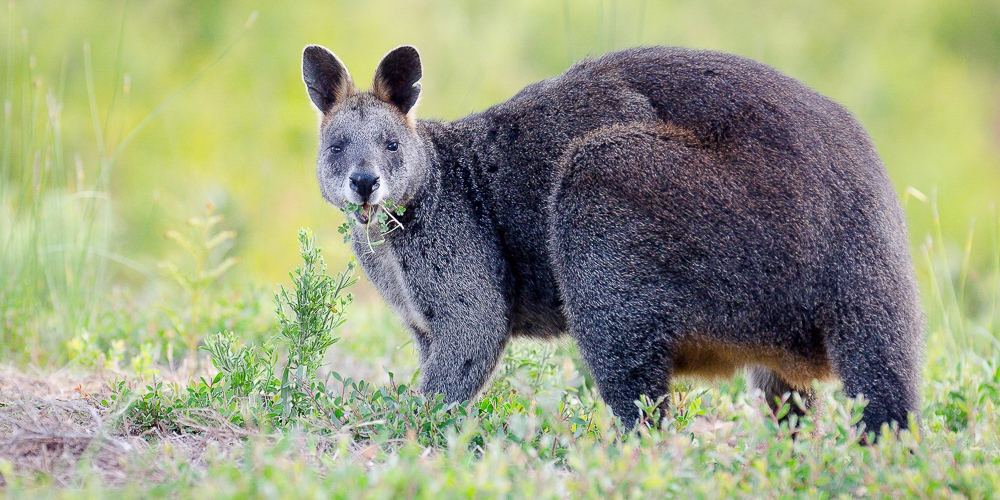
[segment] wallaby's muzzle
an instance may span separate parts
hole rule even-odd
[[[349,176],[349,189],[358,195],[360,208],[356,213],[359,222],[366,225],[369,221],[374,208],[372,202],[373,194],[379,185],[380,177],[371,173],[355,172]]]

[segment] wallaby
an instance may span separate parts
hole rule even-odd
[[[314,44],[303,51],[303,76],[310,98],[321,114],[317,174],[322,195],[337,208],[356,204],[353,249],[367,276],[415,336],[421,363],[422,391],[453,401],[473,399],[489,378],[511,336],[550,338],[567,333],[576,341],[604,400],[629,429],[641,415],[635,402],[643,395],[655,400],[667,393],[671,378],[680,375],[726,376],[745,366],[750,386],[761,389],[771,405],[785,393],[798,390],[809,403],[813,379],[840,378],[847,396],[863,395],[869,402],[861,418],[867,430],[878,432],[886,422],[907,428],[909,413],[919,418],[923,344],[922,321],[902,210],[882,163],[864,130],[844,108],[774,69],[745,58],[717,52],[658,47],[625,50],[576,63],[563,74],[529,86],[508,101],[450,123],[414,119],[423,68],[416,48],[401,45],[379,62],[371,92],[358,92],[344,64],[330,51]],[[398,220],[405,228],[388,234],[380,247],[365,242],[380,239],[374,218],[389,200],[406,209]]]

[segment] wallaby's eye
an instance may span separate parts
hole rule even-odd
[[[393,152],[397,151],[399,146],[398,142],[394,141],[387,144],[386,149],[391,152]]]
[[[333,154],[337,154],[341,153],[343,150],[342,146],[337,145],[333,145],[329,147],[329,151]]]

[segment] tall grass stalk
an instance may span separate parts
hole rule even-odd
[[[54,83],[39,75],[26,28],[21,30],[21,45],[15,43],[15,7],[12,1],[8,6],[3,105],[3,149],[0,164],[0,265],[5,274],[0,283],[0,341],[11,356],[34,362],[46,357],[56,358],[66,350],[58,349],[64,341],[93,329],[111,279],[111,262],[149,277],[153,274],[128,258],[113,252],[113,202],[108,189],[118,159],[135,136],[182,94],[206,77],[247,33],[257,15],[252,13],[239,36],[211,63],[139,121],[127,135],[119,133],[120,142],[108,143],[107,133],[113,116],[128,116],[119,106],[129,106],[130,79],[120,71],[124,37],[119,35],[111,102],[103,112],[98,104],[90,42],[83,43],[84,71],[97,157],[86,158],[76,153],[73,163],[66,160],[63,147],[63,135],[81,136],[83,131],[63,131],[61,91],[67,80],[65,65]],[[121,29],[124,33],[126,16],[123,11]]]
[[[924,299],[928,326],[928,341],[930,349],[940,349],[949,357],[977,362],[996,360],[1000,354],[1000,329],[997,320],[1000,310],[998,299],[1000,295],[1000,218],[992,205],[988,211],[988,224],[980,224],[978,232],[975,218],[970,223],[966,237],[961,247],[946,246],[938,211],[936,191],[928,197],[909,187],[903,196],[904,207],[912,196],[922,202],[930,209],[933,222],[932,231],[919,248],[918,267],[927,285]],[[973,262],[972,247],[985,237],[989,239],[992,249],[988,256],[988,262]],[[984,225],[988,235],[981,235]]]
[[[994,289],[992,295],[990,317],[988,325],[988,329],[996,337],[1000,338],[1000,325],[998,325],[998,315],[1000,315],[1000,304],[997,303],[1000,298],[1000,213],[997,212],[995,205],[991,204],[990,211],[991,221],[993,222],[992,239],[993,251],[992,255],[993,261],[992,265],[996,275],[994,277]]]
[[[15,355],[38,358],[60,350],[54,349],[68,336],[90,325],[108,277],[102,256],[110,253],[108,244],[111,220],[110,200],[105,189],[87,183],[83,161],[78,155],[73,165],[66,161],[63,148],[62,103],[58,97],[66,81],[65,63],[53,83],[38,74],[27,31],[22,29],[20,51],[15,51],[13,40],[13,7],[11,3],[4,90],[3,170],[0,180],[0,260],[6,273],[4,284],[0,289],[0,305],[4,312],[3,333],[4,346]],[[12,125],[15,112],[21,117],[17,126]]]

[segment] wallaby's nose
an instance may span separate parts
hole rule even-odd
[[[349,176],[351,189],[358,193],[362,197],[363,201],[367,201],[374,188],[378,183],[379,177],[375,175],[367,173],[355,173]]]

